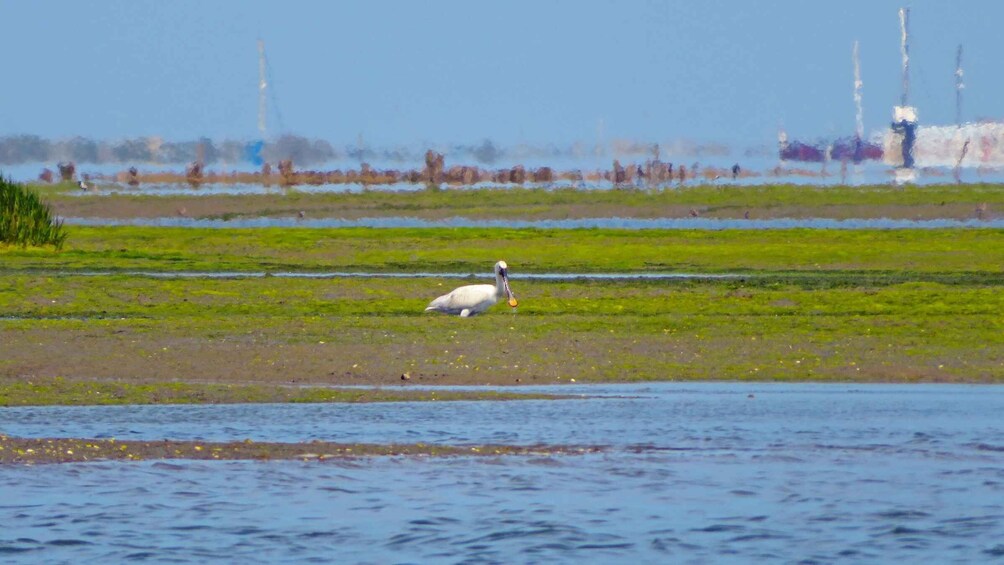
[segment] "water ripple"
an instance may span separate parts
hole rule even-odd
[[[604,453],[560,457],[430,458],[380,458],[322,462],[197,461],[115,462],[0,468],[0,560],[14,563],[149,560],[182,562],[404,562],[553,563],[769,561],[830,563],[836,561],[983,562],[1004,557],[1004,451],[996,449],[1003,434],[1004,390],[988,386],[778,385],[731,383],[562,388],[589,393],[592,398],[555,402],[421,404],[329,406],[6,408],[0,412],[0,430],[15,435],[136,431],[142,437],[296,440],[336,437],[361,441],[394,441],[405,428],[421,441],[453,443],[504,437],[511,443],[585,443],[610,445]],[[755,411],[745,397],[752,391],[757,396]]]

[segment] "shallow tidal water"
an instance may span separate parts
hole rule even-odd
[[[151,439],[394,442],[604,445],[604,453],[580,456],[452,458],[364,458],[340,461],[222,462],[191,461],[113,462],[0,467],[0,561],[57,563],[88,561],[424,563],[431,562],[578,563],[641,562],[879,562],[924,560],[935,563],[1004,561],[1004,389],[992,386],[918,385],[663,384],[562,387],[557,392],[587,395],[579,400],[375,404],[0,408],[0,433],[28,437],[76,436]]]

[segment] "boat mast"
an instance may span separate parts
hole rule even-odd
[[[260,39],[257,41],[259,64],[258,63],[259,73],[259,89],[258,112],[258,128],[261,139],[264,139],[266,131],[266,90],[267,86],[266,75],[266,66],[264,46],[264,41]]]
[[[899,12],[901,27],[901,43],[902,65],[902,85],[901,106],[908,107],[909,89],[909,59],[908,36],[909,8],[900,8]]]
[[[963,48],[962,44],[959,44],[957,50],[955,75],[956,91],[956,122],[957,126],[961,126],[962,122],[962,95],[964,87],[962,64],[962,56]]]
[[[862,139],[864,134],[863,121],[862,96],[861,90],[863,85],[860,73],[859,48],[859,42],[855,40],[853,46],[853,53],[852,51],[854,74],[854,100],[856,107],[856,126],[855,133],[857,139]]]
[[[909,55],[908,34],[909,8],[901,8],[899,12],[901,32],[902,72],[902,85],[901,104],[894,107],[890,144],[887,148],[886,153],[887,162],[903,169],[912,169],[915,161],[913,154],[917,131],[917,110],[909,105]]]

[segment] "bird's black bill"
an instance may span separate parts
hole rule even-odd
[[[507,300],[510,306],[514,307],[517,303],[515,296],[509,285],[508,279],[503,270],[502,277],[503,285],[507,296]]]

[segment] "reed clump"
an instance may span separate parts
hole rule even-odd
[[[61,221],[54,217],[48,205],[43,202],[35,192],[18,183],[0,176],[0,243],[23,247],[53,245],[57,250],[61,248],[67,236]]]

